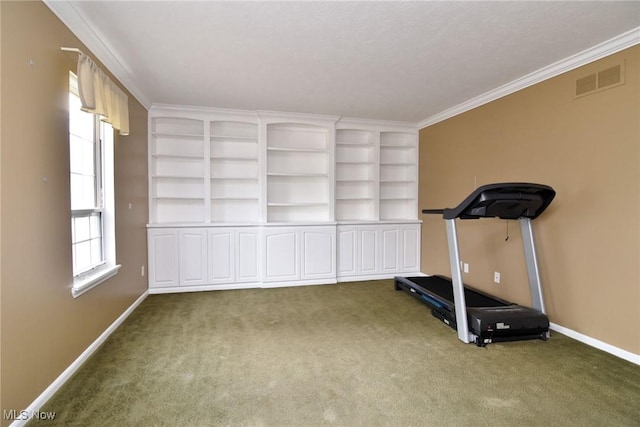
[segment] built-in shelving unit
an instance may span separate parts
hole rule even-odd
[[[258,126],[254,123],[223,121],[211,121],[210,126],[210,200],[211,222],[258,222],[260,215],[260,190]]]
[[[417,133],[393,132],[380,132],[380,220],[416,219],[417,214]]]
[[[420,249],[420,222],[417,217],[417,128],[411,124],[304,114],[153,105],[149,112],[149,218],[148,233],[150,293],[158,293],[268,286],[284,286],[382,278],[419,271]]]
[[[376,220],[378,215],[377,202],[378,196],[377,151],[378,137],[376,132],[367,130],[355,129],[337,129],[336,134],[336,220],[341,221],[366,220]]]
[[[267,222],[330,221],[332,217],[330,195],[331,163],[328,136],[329,130],[325,127],[313,125],[282,123],[267,124],[266,165],[267,193]]]
[[[174,117],[154,117],[150,125],[150,162],[149,166],[150,180],[150,222],[197,222],[202,221],[205,209],[204,196],[205,177],[203,156],[204,152],[204,124],[202,120]]]

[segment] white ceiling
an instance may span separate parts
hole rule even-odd
[[[466,2],[276,2],[102,1],[60,2],[48,0],[47,4],[127,87],[146,106],[157,103],[241,109],[312,113],[362,118],[423,122],[510,83],[550,66],[623,34],[628,45],[640,42],[640,1],[564,2],[531,1],[491,2],[484,1]]]

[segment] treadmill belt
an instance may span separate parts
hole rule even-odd
[[[431,276],[427,277],[411,277],[409,280],[429,292],[437,295],[444,299],[450,301],[452,306],[454,301],[453,289],[451,281],[441,276]],[[507,304],[492,298],[490,298],[469,288],[465,287],[465,298],[467,307],[501,307],[509,304]]]
[[[480,347],[492,342],[531,339],[541,339],[545,341],[548,337],[549,323],[546,315],[537,310],[525,307],[497,298],[466,286],[464,288],[466,304],[467,326],[471,334],[470,339]],[[457,330],[457,321],[452,282],[447,276],[394,277],[394,285],[396,290],[407,290],[409,294],[425,303],[431,307],[431,314],[455,330]]]

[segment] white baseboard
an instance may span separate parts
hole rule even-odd
[[[581,342],[611,354],[640,366],[640,355],[624,350],[599,340],[590,337],[570,329],[551,322],[550,325],[550,329],[560,333]]]
[[[178,293],[197,292],[221,290],[229,290],[246,289],[261,288],[260,283],[256,282],[248,282],[246,283],[225,284],[217,285],[203,285],[183,286],[161,287],[149,287],[149,294],[161,294]]]
[[[363,281],[373,280],[392,279],[396,276],[425,276],[422,272],[418,271],[414,272],[391,273],[381,274],[355,276],[339,276],[336,278],[330,278],[307,280],[281,281],[275,282],[254,282],[238,283],[216,284],[187,286],[149,287],[149,294],[157,294],[180,293],[225,290],[250,289],[290,287],[313,285],[325,285],[334,284],[342,282]]]
[[[235,283],[207,285],[179,286],[149,288],[149,294],[163,294],[176,293],[199,292],[209,291],[228,290],[251,289],[290,287],[313,285],[335,284],[337,281],[334,279],[318,279],[314,280],[302,280],[278,282],[257,282]]]
[[[26,425],[34,415],[38,413],[43,406],[76,372],[93,354],[106,340],[143,301],[149,295],[146,290],[142,295],[115,320],[94,342],[51,383],[25,410],[20,412],[20,419],[16,420],[9,427],[21,427]]]
[[[397,276],[407,277],[420,276],[426,276],[425,274],[417,271],[415,272],[389,273],[385,274],[380,274],[352,276],[338,276],[337,282],[352,282],[361,281],[378,280],[393,279]]]
[[[273,282],[265,282],[261,283],[260,288],[270,288],[293,287],[303,286],[322,285],[328,285],[337,283],[337,279],[334,278],[330,279],[323,279],[307,280],[295,281]]]

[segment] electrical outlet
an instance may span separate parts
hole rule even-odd
[[[145,267],[143,264],[141,267],[141,277],[144,277],[145,273]]]
[[[464,273],[469,273],[469,265],[468,263],[464,263],[463,265],[463,269]]]
[[[494,272],[494,282],[497,284],[499,284],[501,279],[501,274],[498,272]]]

